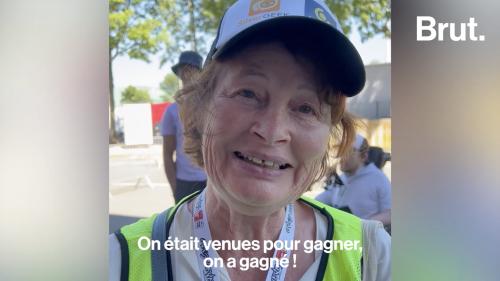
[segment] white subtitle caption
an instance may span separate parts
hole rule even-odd
[[[302,241],[298,240],[286,241],[276,240],[278,241],[264,240],[262,243],[257,240],[215,240],[207,241],[203,240],[201,242],[205,249],[217,251],[261,251],[265,254],[275,251],[290,251],[294,252],[300,250],[306,253],[311,253],[317,251],[321,251],[327,253],[334,251],[361,251],[362,247],[359,240],[306,240]],[[244,257],[237,259],[233,258],[229,258],[225,260],[219,257],[215,258],[205,258],[203,262],[205,267],[218,268],[216,267],[238,268],[244,271],[254,268],[262,270],[268,270],[271,268],[280,267],[287,268],[290,264],[296,268],[296,254],[292,254],[290,258],[285,254],[280,257],[263,258],[251,257]],[[140,250],[150,250],[155,251],[159,250],[178,251],[196,251],[200,250],[200,240],[196,237],[185,240],[169,237],[161,246],[161,242],[157,240],[153,240],[145,236],[141,236],[137,243]]]

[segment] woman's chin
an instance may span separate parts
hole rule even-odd
[[[246,183],[240,180],[237,185],[233,185],[227,191],[231,197],[238,201],[245,206],[259,208],[271,207],[275,208],[277,203],[284,201],[287,194],[282,194],[282,193],[279,187],[276,183],[262,182],[257,181],[253,180],[252,182]]]

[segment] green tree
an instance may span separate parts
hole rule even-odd
[[[325,2],[337,17],[342,27],[345,34],[349,34],[356,25],[362,41],[365,41],[379,34],[389,39],[391,35],[390,26],[391,12],[389,0],[351,0],[347,1],[339,0],[325,0]]]
[[[180,52],[186,50],[193,50],[205,56],[216,32],[217,26],[226,8],[236,1],[232,0],[177,0],[173,5],[167,0],[158,0],[160,13],[166,22],[169,22],[169,30],[175,40],[173,45],[169,46],[168,49],[161,58],[160,66],[167,62],[175,62]]]
[[[122,93],[121,98],[121,102],[124,103],[147,103],[151,102],[151,98],[149,92],[146,90],[139,89],[133,86],[128,86]]]
[[[164,93],[161,97],[162,101],[174,102],[174,96],[177,91],[179,88],[179,80],[176,76],[176,75],[172,73],[168,73],[160,84],[160,88]]]
[[[113,87],[114,89],[112,65],[115,59],[120,56],[128,56],[133,59],[138,59],[149,63],[149,56],[156,53],[164,47],[168,46],[172,43],[168,34],[167,22],[163,20],[158,11],[156,1],[152,0],[110,0],[109,5],[109,70],[110,90],[109,94],[110,104],[110,139],[113,143],[116,139],[114,119],[114,114],[115,102],[113,96]],[[175,0],[162,0],[164,7],[168,7],[169,3],[173,4]]]

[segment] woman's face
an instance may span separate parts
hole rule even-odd
[[[318,171],[327,148],[331,123],[330,119],[331,111],[330,106],[321,102],[318,96],[318,87],[311,64],[293,57],[281,44],[274,43],[250,47],[238,55],[222,63],[208,117],[203,138],[203,151],[204,161],[210,184],[214,188],[215,193],[228,204],[245,212],[276,210],[299,197],[312,182]]]

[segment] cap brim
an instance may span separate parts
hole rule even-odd
[[[179,75],[178,73],[179,69],[182,64],[177,63],[176,65],[175,63],[175,65],[171,67],[171,69],[174,73],[175,74],[178,76]]]
[[[198,64],[186,62],[181,62],[183,63],[178,63],[175,65],[171,67],[171,69],[177,76],[179,75],[179,71],[182,66],[191,66],[195,68],[200,70],[201,68]]]
[[[248,28],[236,35],[223,45],[214,51],[212,58],[216,58],[235,45],[243,39],[247,39],[251,36],[256,36],[261,30],[276,30],[277,33],[281,30],[294,30],[296,36],[300,36],[302,40],[316,40],[321,44],[326,62],[331,71],[331,81],[344,95],[351,97],[357,94],[363,89],[365,82],[365,70],[363,62],[359,54],[348,38],[339,31],[328,24],[315,19],[299,16],[289,16],[285,17],[278,17],[258,23]]]

